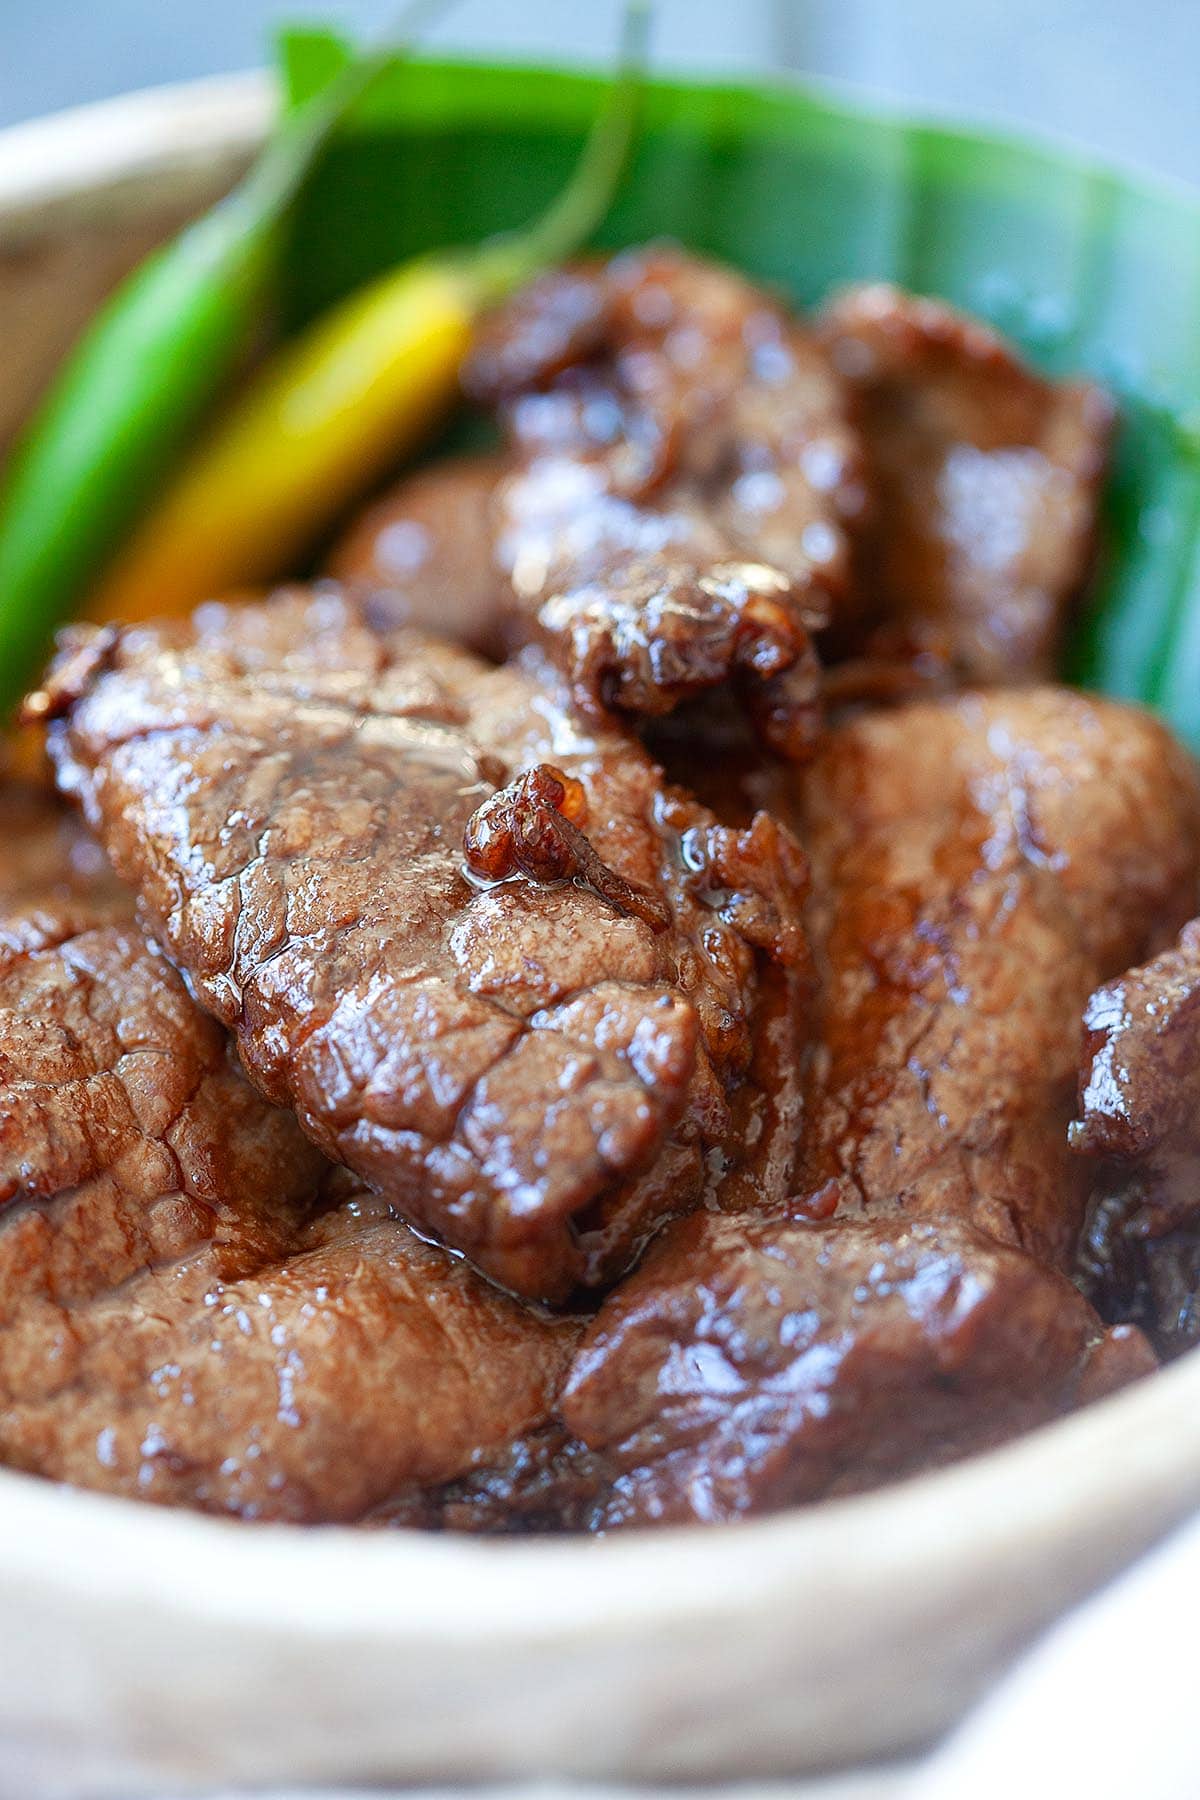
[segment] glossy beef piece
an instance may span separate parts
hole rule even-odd
[[[846,525],[865,504],[855,438],[848,428],[841,386],[814,341],[776,304],[738,274],[660,247],[542,277],[485,325],[467,376],[476,395],[501,404],[515,468],[498,489],[499,555],[512,580],[512,636],[539,642],[567,673],[574,703],[594,717],[609,708],[652,717],[727,681],[740,690],[767,742],[787,755],[800,755],[812,739],[817,675],[809,633],[851,594]]]
[[[275,1242],[272,1207],[286,1224],[298,1195],[313,1195],[324,1165],[286,1115],[264,1105],[229,1058],[224,1032],[197,1009],[176,972],[146,943],[133,917],[132,899],[113,881],[77,822],[49,802],[7,791],[0,795],[0,818],[8,836],[0,894],[0,1200],[8,1236],[44,1236],[41,1209],[53,1201],[60,1252],[121,1278],[172,1249],[241,1227],[223,1200],[243,1185],[272,1196],[245,1228],[256,1244]],[[67,1194],[80,1231],[59,1230]]]
[[[564,1420],[516,1440],[498,1462],[439,1488],[410,1484],[370,1522],[489,1535],[727,1521],[864,1489],[983,1450],[1154,1370],[1155,1358],[1140,1332],[1125,1324],[1109,1331],[1067,1277],[957,1220],[860,1219],[822,1223],[770,1212],[743,1219],[702,1212],[668,1227],[639,1269],[613,1292],[584,1336],[562,1400]]]
[[[715,1522],[865,1488],[991,1446],[1154,1367],[1154,1359],[1138,1333],[1106,1334],[1091,1307],[1066,1278],[958,1219],[838,1219],[826,1224],[776,1216],[737,1218],[701,1214],[671,1227],[638,1270],[610,1297],[581,1345],[562,1402],[566,1423],[608,1472],[576,1520],[593,1529],[630,1523]]]
[[[865,582],[883,616],[946,643],[963,677],[992,684],[1049,677],[1055,672],[1065,617],[1088,575],[1093,555],[1099,489],[1105,473],[1114,415],[1108,396],[1088,382],[1048,382],[1026,367],[1002,339],[982,325],[938,303],[880,284],[850,289],[826,308],[821,333],[837,368],[858,395],[876,505],[866,550]]]
[[[1071,1130],[1072,1147],[1081,1153],[1142,1168],[1155,1186],[1152,1203],[1165,1228],[1181,1223],[1197,1206],[1200,1196],[1183,1170],[1172,1165],[1172,1151],[1194,1154],[1200,1147],[1200,919],[1186,925],[1175,944],[1141,967],[1135,967],[1095,990],[1084,1013],[1084,1052],[1077,1119]]]
[[[371,595],[379,616],[396,625],[409,624],[464,645],[496,661],[504,654],[502,619],[507,607],[508,580],[497,559],[495,501],[497,485],[507,465],[503,457],[492,455],[451,459],[415,473],[364,512],[335,550],[328,568],[333,578]]]
[[[1082,1010],[1095,984],[1170,937],[1192,906],[1200,864],[1200,796],[1195,765],[1162,725],[1138,710],[1052,688],[928,703],[862,718],[832,734],[804,787],[803,824],[814,865],[814,932],[822,978],[805,1156],[805,1186],[840,1176],[866,1211],[883,1204],[964,1218],[1063,1267],[1071,1254],[1082,1210],[1082,1171],[1067,1150]]]
[[[408,1483],[361,1521],[364,1526],[379,1529],[414,1529],[457,1532],[478,1536],[534,1535],[598,1529],[607,1495],[617,1470],[604,1454],[593,1452],[567,1432],[560,1420],[553,1419],[511,1442],[502,1456],[442,1485]]]
[[[0,792],[6,848],[0,886],[0,1455],[8,1464],[80,1485],[247,1516],[315,1520],[352,1519],[400,1486],[457,1477],[547,1416],[575,1333],[522,1309],[445,1252],[420,1241],[375,1198],[330,1192],[335,1175],[287,1113],[269,1106],[241,1075],[220,1027],[194,1005],[175,970],[144,942],[127,897],[95,867],[95,851],[77,824],[35,798]]]
[[[1193,765],[1160,725],[1134,710],[1049,689],[927,703],[861,718],[831,734],[795,800],[813,865],[812,933],[818,981],[798,1195],[786,1213],[701,1216],[671,1227],[639,1271],[601,1305],[564,1390],[563,1419],[588,1455],[614,1471],[593,1502],[601,1520],[719,1518],[856,1488],[995,1441],[1153,1366],[1140,1333],[1109,1334],[1067,1278],[1085,1203],[1085,1174],[1066,1150],[1081,1011],[1095,980],[1174,929],[1191,902],[1200,868],[1200,790]]]
[[[1077,1118],[1071,1129],[1071,1144],[1091,1170],[1091,1205],[1080,1254],[1084,1284],[1106,1316],[1135,1320],[1147,1330],[1166,1355],[1200,1342],[1200,1304],[1196,1301],[1200,1267],[1200,922],[1191,922],[1171,949],[1099,988],[1089,999],[1084,1018],[1084,1051]]]
[[[314,1523],[355,1521],[398,1489],[441,1484],[503,1454],[508,1441],[549,1414],[575,1334],[573,1324],[543,1320],[480,1278],[462,1261],[420,1239],[371,1195],[325,1214],[248,1273],[228,1273],[229,1251],[214,1241],[166,1246],[155,1266],[134,1270],[118,1288],[102,1263],[72,1289],[61,1268],[77,1237],[96,1221],[96,1208],[75,1195],[56,1202],[64,1218],[42,1217],[41,1233],[63,1239],[54,1258],[17,1221],[0,1226],[0,1260],[9,1299],[0,1355],[0,1451],[9,1464],[112,1492],[250,1518]]]
[[[528,668],[489,669],[467,653],[380,623],[337,592],[287,593],[260,607],[202,609],[192,620],[92,638],[62,661],[52,704],[67,712],[53,732],[58,770],[202,1003],[235,1031],[244,1065],[269,1098],[293,1104],[313,1141],[515,1291],[555,1300],[620,1273],[660,1221],[699,1199],[712,1149],[737,1158],[729,1123],[751,1063],[759,960],[799,970],[805,953],[797,912],[804,872],[796,847],[767,817],[736,833],[663,785],[658,770],[635,744],[573,723],[554,684]],[[564,778],[593,863],[570,871],[498,867],[477,861],[498,792],[544,764],[549,782]],[[562,828],[557,805],[523,791],[532,835]]]

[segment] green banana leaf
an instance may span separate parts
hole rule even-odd
[[[1085,684],[1156,705],[1200,750],[1200,194],[1113,170],[1055,144],[909,121],[882,106],[793,85],[660,81],[648,85],[637,155],[599,241],[613,247],[663,234],[735,263],[809,306],[845,280],[885,277],[965,306],[1006,331],[1048,371],[1089,371],[1110,387],[1122,408],[1123,429],[1106,508],[1107,548],[1099,590],[1071,645],[1069,675]],[[380,81],[316,174],[296,218],[287,261],[284,302],[287,319],[297,325],[376,271],[413,252],[481,237],[531,219],[564,181],[603,91],[603,79],[540,68],[424,62],[401,66]],[[340,53],[337,40],[309,32],[290,36],[283,59],[293,95],[325,76]]]

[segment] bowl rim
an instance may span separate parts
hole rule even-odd
[[[2,247],[58,229],[67,216],[83,212],[96,193],[115,192],[119,219],[121,193],[128,189],[135,205],[144,181],[152,176],[169,200],[177,186],[185,198],[195,190],[216,186],[227,167],[248,156],[260,144],[277,98],[277,83],[268,71],[259,70],[152,87],[49,113],[0,129],[0,243]]]
[[[669,1619],[680,1626],[743,1618],[749,1607],[776,1614],[803,1593],[806,1606],[851,1588],[881,1614],[917,1570],[937,1561],[932,1600],[981,1568],[993,1579],[1019,1566],[1032,1530],[1069,1559],[1078,1521],[1126,1520],[1140,1538],[1091,1576],[1113,1571],[1200,1504],[1200,1427],[1189,1442],[1179,1420],[1200,1418],[1200,1356],[1190,1355],[1151,1377],[988,1453],[860,1495],[712,1528],[692,1526],[629,1530],[595,1538],[567,1536],[476,1538],[411,1530],[244,1522],[73,1488],[7,1469],[0,1471],[0,1587],[16,1577],[48,1590],[112,1596],[147,1605],[168,1595],[189,1610],[246,1630],[265,1618],[334,1639],[348,1634],[391,1639],[398,1628],[396,1593],[402,1590],[404,1631],[432,1644],[544,1642],[594,1632],[631,1631]],[[1166,1489],[1167,1497],[1145,1513],[1144,1493]]]
[[[992,1452],[872,1492],[707,1531],[691,1527],[619,1533],[611,1537],[475,1540],[417,1532],[241,1523],[65,1487],[0,1469],[0,1582],[36,1580],[49,1590],[176,1598],[191,1610],[249,1628],[269,1613],[335,1639],[350,1631],[391,1638],[397,1629],[396,1580],[404,1578],[404,1628],[432,1641],[517,1642],[636,1630],[649,1621],[740,1620],[751,1605],[771,1610],[855,1588],[881,1613],[909,1586],[914,1563],[935,1571],[935,1587],[949,1595],[981,1565],[1014,1571],[1035,1528],[1071,1563],[1078,1519],[1107,1518],[1122,1524],[1121,1549],[1082,1554],[1075,1595],[1138,1552],[1200,1502],[1200,1354]],[[13,226],[39,234],[86,210],[97,192],[195,195],[224,166],[245,156],[261,135],[275,91],[267,74],[256,72],[154,88],[44,117],[0,131],[0,246]],[[729,81],[726,91],[799,91],[847,116],[885,116],[869,98],[829,101],[824,83]],[[994,131],[1003,143],[1042,145],[1037,134]],[[922,124],[926,115],[889,107],[886,114]],[[1082,166],[1120,170],[1081,153]],[[1178,188],[1200,212],[1200,191]],[[985,135],[954,126],[955,136]]]

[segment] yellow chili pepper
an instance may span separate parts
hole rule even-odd
[[[477,251],[422,258],[377,279],[326,314],[268,363],[183,469],[94,591],[87,613],[98,621],[132,621],[185,610],[207,598],[262,584],[288,572],[353,499],[415,447],[454,401],[459,371],[481,311],[583,242],[607,208],[632,136],[645,11],[640,3],[627,7],[625,69],[596,125],[572,180],[549,212],[526,233],[482,245]]]
[[[295,111],[280,120],[250,171],[224,199],[143,262],[100,309],[67,359],[12,457],[0,472],[0,723],[40,665],[56,627],[91,586],[97,569],[135,525],[171,464],[252,340],[274,286],[285,218],[318,159],[354,105],[401,52],[394,44],[353,59]],[[442,10],[442,0],[411,0],[401,23],[410,32]]]
[[[93,619],[134,621],[183,610],[207,597],[261,584],[284,571],[320,528],[393,460],[417,441],[453,393],[459,367],[471,339],[475,310],[469,284],[452,264],[431,261],[412,265],[371,286],[328,315],[270,365],[208,443],[188,464],[110,571],[88,609]]]

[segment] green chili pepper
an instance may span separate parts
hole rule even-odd
[[[571,180],[536,225],[479,246],[403,262],[329,310],[267,361],[187,457],[87,598],[87,615],[98,622],[128,622],[189,610],[204,599],[256,586],[293,572],[315,540],[354,498],[418,445],[458,397],[458,375],[483,310],[577,248],[607,211],[632,139],[647,24],[645,6],[628,0],[622,69]]]
[[[138,268],[97,315],[66,364],[12,464],[0,504],[0,717],[8,711],[38,667],[54,630],[165,475],[184,441],[230,372],[262,314],[277,264],[281,223],[315,159],[350,108],[399,52],[393,45],[359,57],[279,127],[251,172],[224,200]],[[433,0],[419,0],[401,16],[405,35],[442,7]]]

